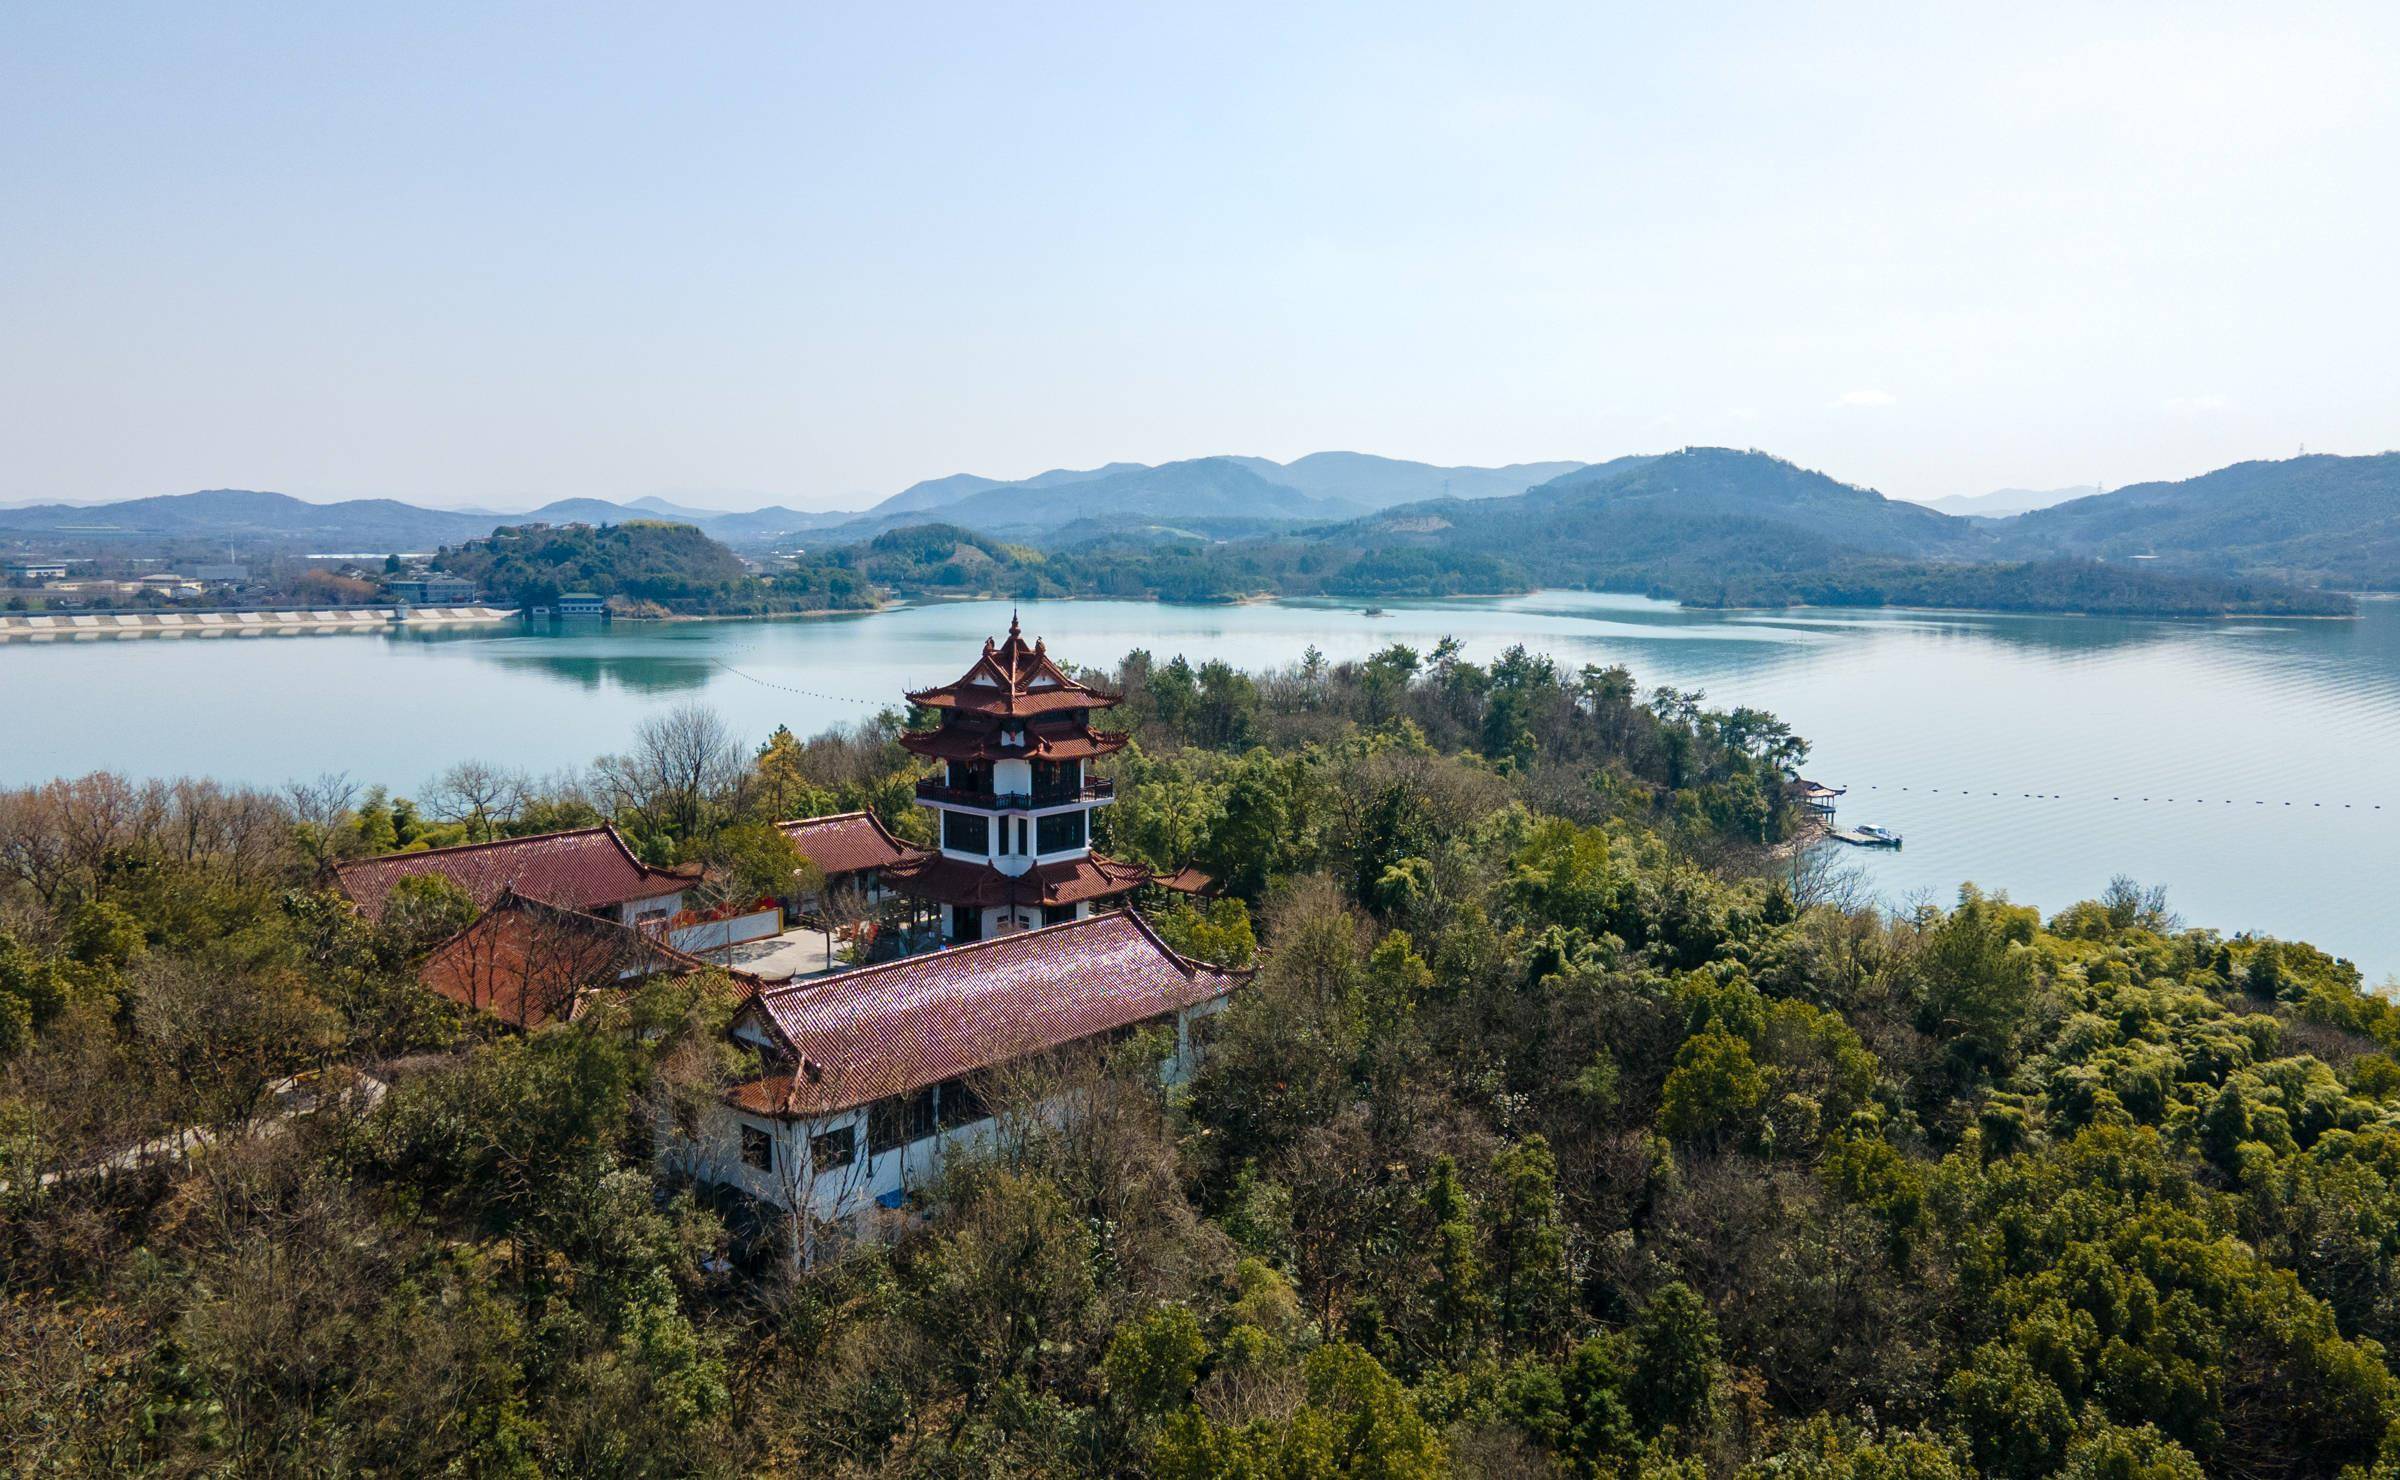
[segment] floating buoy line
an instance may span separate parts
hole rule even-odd
[[[764,679],[736,668],[720,659],[712,657],[709,662],[735,676],[765,687],[801,696],[830,702],[851,703],[873,708],[889,707],[886,701],[833,694],[780,683]]]
[[[2244,802],[2257,806],[2307,807],[2320,809],[2384,811],[2384,804],[2304,800],[2184,797],[2121,793],[2109,795],[2108,801],[2121,804],[2238,805]],[[1894,791],[1974,798],[2097,801],[2097,797],[2071,797],[2061,794],[2019,792],[2015,793],[1974,788],[1913,787],[1899,784]],[[1861,788],[1867,791],[1879,791],[1878,784],[1870,783]]]

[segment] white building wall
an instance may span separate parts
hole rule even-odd
[[[850,1223],[874,1212],[886,1198],[896,1201],[934,1181],[948,1156],[982,1149],[998,1132],[998,1122],[987,1117],[876,1154],[869,1144],[869,1112],[866,1106],[811,1120],[780,1120],[718,1107],[702,1126],[695,1146],[668,1132],[663,1160],[680,1164],[698,1179],[730,1185],[761,1201],[783,1208],[807,1206],[815,1218],[829,1224]],[[1172,1086],[1187,1082],[1199,1062],[1191,1025],[1224,1010],[1225,998],[1215,998],[1176,1013],[1174,1049],[1161,1066],[1162,1083]],[[818,1169],[810,1163],[809,1148],[817,1137],[849,1127],[855,1139],[856,1156],[845,1166]],[[767,1132],[772,1142],[774,1167],[761,1171],[742,1162],[740,1130],[744,1125]]]

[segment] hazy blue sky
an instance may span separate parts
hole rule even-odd
[[[2400,5],[2355,5],[975,6],[48,5],[19,0],[0,11],[0,499],[122,497],[227,485],[456,503],[705,490],[721,502],[839,503],[954,470],[1013,476],[1060,464],[1347,447],[1453,463],[1603,456],[1703,442],[1755,445],[1902,496],[2186,475],[2241,458],[2400,446]]]

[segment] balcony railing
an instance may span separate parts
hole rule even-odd
[[[1000,793],[952,787],[934,777],[916,782],[915,795],[920,800],[996,811],[1015,810],[1033,810],[1088,801],[1108,801],[1114,798],[1115,787],[1113,779],[1087,778],[1080,785],[1045,788],[1028,793]]]

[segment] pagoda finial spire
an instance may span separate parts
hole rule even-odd
[[[1012,639],[1021,637],[1021,632],[1017,608],[1013,604],[1009,634]]]

